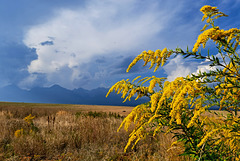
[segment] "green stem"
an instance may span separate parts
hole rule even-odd
[[[196,151],[197,151],[191,139],[192,136],[189,136],[188,134],[188,130],[186,130],[186,126],[185,126],[181,124],[182,125],[180,125],[183,131],[187,137],[187,138],[191,144],[193,149]]]

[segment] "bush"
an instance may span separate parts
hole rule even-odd
[[[190,156],[196,160],[240,160],[240,119],[238,116],[238,111],[240,107],[240,60],[238,50],[240,35],[240,30],[236,28],[226,30],[220,29],[220,27],[215,25],[215,20],[226,15],[218,10],[217,7],[203,6],[200,11],[204,14],[202,20],[206,22],[191,52],[188,48],[184,52],[180,47],[173,50],[165,48],[162,50],[150,51],[144,51],[134,59],[127,69],[127,73],[140,59],[145,62],[144,66],[150,63],[150,69],[155,66],[154,72],[161,66],[172,56],[183,55],[185,58],[190,57],[196,59],[207,60],[212,68],[207,72],[200,71],[196,74],[192,74],[185,77],[177,77],[173,82],[166,81],[166,78],[159,78],[155,76],[140,79],[140,76],[131,81],[127,80],[120,81],[111,87],[107,95],[112,92],[122,93],[123,101],[130,100],[132,96],[137,95],[137,99],[144,96],[150,98],[149,102],[136,106],[128,116],[123,121],[119,129],[124,127],[127,131],[131,123],[135,123],[135,128],[130,135],[125,151],[132,145],[132,149],[137,143],[148,135],[154,136],[161,132],[168,133],[172,133],[177,140],[172,143],[172,147],[182,146],[185,149],[181,155],[186,155]],[[209,39],[215,42],[218,54],[210,54],[209,50],[203,53],[199,51],[200,45],[204,48]],[[216,115],[206,115],[206,111],[208,111],[211,106],[227,112],[227,116],[218,114]],[[146,86],[147,82],[150,85]]]

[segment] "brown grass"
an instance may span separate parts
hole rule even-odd
[[[6,102],[0,102],[0,111],[6,110],[4,111],[10,111],[17,116],[17,114],[19,115],[24,114],[24,116],[27,114],[31,113],[36,116],[37,115],[44,115],[55,114],[56,112],[61,110],[71,112],[73,113],[81,111],[82,112],[96,111],[97,112],[105,112],[110,113],[108,112],[118,113],[121,115],[125,116],[129,114],[132,111],[133,107],[121,106],[113,106],[93,105],[80,105],[60,104],[48,104],[28,103],[24,103]]]
[[[172,141],[172,136],[162,134],[155,137],[149,137],[145,140],[139,143],[134,149],[129,149],[125,154],[123,151],[128,139],[129,132],[122,130],[116,132],[123,118],[113,112],[124,114],[129,113],[132,107],[98,106],[72,105],[31,104],[15,103],[0,103],[0,160],[84,160],[157,160],[190,160],[186,158],[177,156],[182,149],[169,149]],[[33,121],[35,129],[31,132],[29,131],[33,128],[22,119],[31,113],[36,117]],[[19,137],[14,136],[15,131],[22,128],[25,132],[23,135]],[[93,113],[86,113],[93,110],[94,111],[100,111]]]

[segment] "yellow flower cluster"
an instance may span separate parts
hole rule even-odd
[[[158,93],[153,93],[155,94],[151,95],[151,102],[150,100],[151,104],[151,111],[154,112],[155,112],[155,110],[157,106],[159,100],[162,94],[160,92],[156,92]]]
[[[195,112],[193,116],[187,126],[187,128],[189,128],[194,124],[196,120],[201,114],[202,113],[204,113],[206,109],[206,107],[202,107],[201,104],[202,103],[198,104],[197,105],[194,110]],[[203,98],[199,98],[200,100]]]
[[[210,39],[217,43],[219,40],[224,39],[226,38],[229,43],[235,37],[237,42],[235,48],[237,48],[237,44],[238,45],[240,44],[239,42],[240,30],[236,28],[233,28],[229,30],[220,30],[219,27],[215,27],[204,31],[204,32],[199,35],[197,41],[194,46],[192,51],[195,52],[197,52],[198,49],[201,44],[203,45],[203,48],[205,48],[206,42]]]
[[[160,50],[159,49],[154,52],[155,51],[150,50],[147,52],[148,51],[144,51],[133,60],[126,71],[129,72],[129,71],[138,61],[142,59],[145,63],[144,64],[145,67],[149,62],[151,62],[151,66],[148,68],[151,69],[156,63],[156,66],[154,70],[154,72],[158,69],[160,65],[163,66],[167,59],[168,58],[170,57],[173,52],[172,51],[168,51],[167,48],[164,48],[162,51]]]
[[[164,84],[164,88],[162,90],[162,94],[157,96],[157,95],[152,97],[151,102],[152,100],[152,105],[151,109],[156,111],[160,110],[162,106],[167,99],[172,98],[172,100],[169,104],[171,109],[170,115],[169,116],[171,117],[170,124],[175,120],[177,121],[177,124],[181,124],[181,115],[182,111],[187,109],[189,104],[189,101],[195,96],[200,93],[203,93],[202,90],[201,84],[196,81],[188,81],[183,78],[184,77],[179,77],[174,80],[175,81],[170,82],[166,81]],[[193,103],[197,108],[195,109],[200,109],[205,96],[201,95],[202,97],[198,100]],[[156,106],[156,101],[158,101],[157,106],[157,108],[152,106]]]
[[[23,134],[23,129],[22,128],[20,129],[15,131],[14,136],[17,138],[21,137]]]
[[[219,28],[217,27],[218,28],[213,28],[206,30],[201,34],[199,35],[197,41],[194,45],[193,49],[192,50],[193,52],[197,52],[198,49],[201,44],[203,45],[203,48],[205,48],[206,43],[211,36],[212,38],[212,34],[213,36]]]
[[[231,62],[227,65],[226,66],[223,70],[224,73],[226,73],[230,74],[230,76],[238,78],[240,77],[239,73],[240,69],[240,65],[236,64],[234,64]],[[238,57],[238,55],[233,55],[236,56]]]
[[[203,6],[200,10],[204,15],[202,18],[202,21],[204,21],[208,16],[209,18],[207,21],[208,24],[210,22],[212,17],[215,16],[214,19],[216,19],[220,17],[227,16],[227,15],[221,12],[218,12],[220,11],[216,8],[218,7],[214,7],[207,5]]]
[[[125,153],[127,150],[127,149],[131,144],[134,140],[136,140],[134,144],[134,146],[132,146],[132,150],[136,144],[147,135],[146,134],[144,131],[145,131],[143,127],[144,127],[144,125],[142,126],[136,130],[135,130],[129,135],[129,139],[127,144],[125,148],[124,149]]]
[[[228,83],[229,84],[221,84],[219,88],[217,85],[217,89],[216,91],[218,95],[221,92],[223,95],[220,101],[220,109],[218,110],[222,110],[224,107],[226,108],[225,109],[229,110],[231,109],[235,109],[235,107],[236,107],[234,103],[236,102],[237,103],[240,99],[240,92],[239,88],[235,87],[232,87],[232,84]],[[225,105],[225,103],[229,102],[232,106],[227,105],[226,103],[226,107]],[[240,107],[237,107],[239,111]]]
[[[118,129],[118,132],[124,125],[124,128],[127,132],[129,127],[132,123],[136,124],[135,128],[129,136],[129,139],[127,144],[125,148],[125,153],[127,149],[130,146],[133,141],[135,141],[135,145],[134,143],[135,146],[139,140],[143,139],[146,134],[144,128],[144,127],[148,122],[145,121],[145,119],[151,117],[148,108],[149,110],[148,106],[147,106],[143,104],[136,106],[132,111],[123,121]]]
[[[28,123],[29,124],[31,124],[32,123],[34,118],[36,117],[34,115],[33,117],[30,113],[28,116],[24,118],[24,121]]]
[[[239,118],[236,116],[232,116],[231,119],[227,120],[226,120],[221,116],[215,117],[217,116],[210,118],[209,117],[207,121],[210,123],[210,122],[213,124],[207,124],[206,129],[206,134],[202,139],[198,145],[198,147],[202,146],[207,140],[211,140],[212,141],[214,146],[221,144],[224,144],[224,148],[225,146],[227,150],[229,146],[229,153],[233,155],[234,156],[238,156],[238,154],[240,150],[240,134],[239,130],[234,130],[231,128],[236,127],[240,128],[239,127],[240,118]],[[213,128],[214,126],[214,130]]]
[[[118,94],[122,93],[122,98],[124,99],[123,103],[124,102],[131,99],[136,93],[137,95],[136,100],[144,96],[147,96],[148,93],[154,93],[153,89],[158,83],[159,87],[162,87],[162,81],[166,79],[167,78],[158,78],[154,76],[150,77],[146,77],[138,81],[137,84],[141,84],[139,85],[135,85],[134,82],[135,81],[139,78],[141,77],[139,76],[138,76],[131,82],[130,83],[129,79],[125,80],[122,80],[114,84],[109,90],[106,96],[107,97],[108,97],[110,93],[114,91]],[[150,83],[149,87],[142,86],[148,81],[151,81],[148,83]]]
[[[155,92],[153,90],[153,89],[155,86],[157,82],[157,80],[155,79],[153,79],[149,82],[150,84],[148,88],[148,91],[151,93]]]
[[[235,153],[239,151],[240,149],[240,141],[239,143],[240,136],[239,138],[240,133],[238,132],[234,132],[230,130],[226,129],[224,129],[222,133],[222,135],[223,137],[216,142],[215,141],[215,145],[217,145],[221,142],[224,142],[225,145],[230,147],[231,150],[232,148],[232,153]]]
[[[141,97],[145,95],[143,94],[147,94],[148,90],[148,88],[146,87],[135,87],[134,89],[134,85],[130,83],[128,79],[126,80],[122,80],[113,85],[109,90],[106,96],[107,97],[108,97],[110,93],[114,91],[118,94],[122,93],[122,97],[120,97],[124,99],[123,103],[124,102],[128,100],[130,101],[131,97],[133,97],[137,92],[138,94],[138,95],[136,99],[136,100]]]
[[[228,16],[223,13],[218,11],[217,7],[213,7],[206,5],[207,6],[203,6],[200,10],[204,15],[203,14],[202,21],[204,21],[207,17],[209,18],[205,21],[209,24],[205,24],[205,25],[201,31],[205,31],[203,33],[199,35],[197,41],[194,46],[192,51],[196,53],[198,49],[201,44],[202,44],[205,49],[206,42],[210,39],[217,43],[219,40],[226,39],[228,43],[233,39],[235,38],[236,39],[236,43],[234,47],[235,50],[239,44],[240,45],[239,39],[240,35],[240,30],[236,28],[232,28],[232,29],[226,31],[224,30],[220,30],[218,26],[214,26],[213,22],[215,21],[213,20],[223,16]],[[211,23],[212,26],[213,27],[207,30],[206,29]]]
[[[142,115],[143,115],[144,107],[143,105],[139,105],[135,107],[131,112],[123,121],[118,129],[118,132],[123,126],[124,124],[124,128],[127,132],[128,130],[128,129],[131,123],[134,122],[136,123],[136,121],[138,118],[139,117]]]
[[[240,99],[240,91],[239,87],[238,87],[233,84],[239,84],[239,77],[240,79],[239,73],[240,69],[240,65],[235,64],[234,66],[232,62],[231,62],[223,69],[223,73],[229,74],[227,75],[229,76],[225,76],[224,82],[215,87],[217,96],[218,95],[223,95],[220,101],[220,110],[224,108],[225,108],[228,110],[236,108],[235,104],[236,102],[237,104]],[[231,105],[230,107],[227,103],[225,107],[225,104],[226,102],[231,103]],[[238,107],[238,111],[240,108],[240,107]]]
[[[135,140],[135,144],[141,139],[143,138],[145,134],[143,130],[145,125],[150,123],[156,118],[160,117],[160,115],[156,115],[153,117],[154,113],[150,111],[154,111],[157,105],[158,100],[161,96],[161,92],[155,93],[153,89],[156,87],[157,83],[159,87],[162,88],[162,82],[167,78],[158,78],[154,76],[150,77],[146,77],[139,80],[137,81],[141,76],[137,77],[131,82],[127,79],[128,80],[122,80],[118,82],[110,88],[106,96],[107,97],[110,93],[114,91],[118,93],[118,94],[122,93],[122,98],[126,99],[125,100],[129,99],[136,94],[137,94],[136,100],[137,99],[145,95],[147,96],[151,93],[151,100],[150,102],[151,106],[145,105],[147,104],[142,104],[135,107],[129,115],[124,119],[119,128],[118,131],[124,126],[124,129],[127,131],[132,122],[133,123],[136,124],[135,129],[131,134],[128,143],[125,148],[125,152],[134,140]],[[158,127],[155,129],[154,133],[155,135],[162,126],[160,123],[159,123]],[[149,81],[149,86],[142,86]],[[134,85],[135,82],[136,80],[138,85]]]
[[[207,133],[201,141],[197,146],[199,147],[203,145],[207,140],[207,139],[213,135],[221,129],[215,129]]]

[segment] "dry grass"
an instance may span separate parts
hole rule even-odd
[[[123,118],[113,112],[119,113],[122,111],[128,111],[123,113],[128,113],[132,107],[123,107],[99,106],[60,105],[39,104],[3,103],[0,107],[0,160],[73,160],[154,160],[175,160],[187,160],[187,158],[177,156],[182,149],[169,149],[172,139],[170,135],[159,135],[156,137],[149,137],[145,140],[139,143],[133,150],[129,149],[126,153],[122,152],[127,142],[129,133],[123,130],[116,132]],[[23,120],[30,112],[37,117],[33,121],[36,128],[33,132],[29,132],[32,127]],[[23,135],[19,137],[14,136],[15,131],[22,128],[25,132]],[[89,110],[100,111],[98,112],[89,112]]]
[[[20,115],[23,114],[24,116],[31,113],[36,116],[40,115],[44,115],[55,114],[56,112],[61,110],[71,112],[73,113],[81,111],[82,112],[96,111],[97,112],[105,112],[110,113],[108,112],[118,113],[121,115],[125,116],[129,114],[132,111],[133,107],[121,106],[113,106],[93,105],[80,105],[60,104],[46,104],[28,103],[24,103],[6,102],[0,102],[0,111],[6,110],[4,111],[11,111],[16,117],[20,117],[16,115]]]

